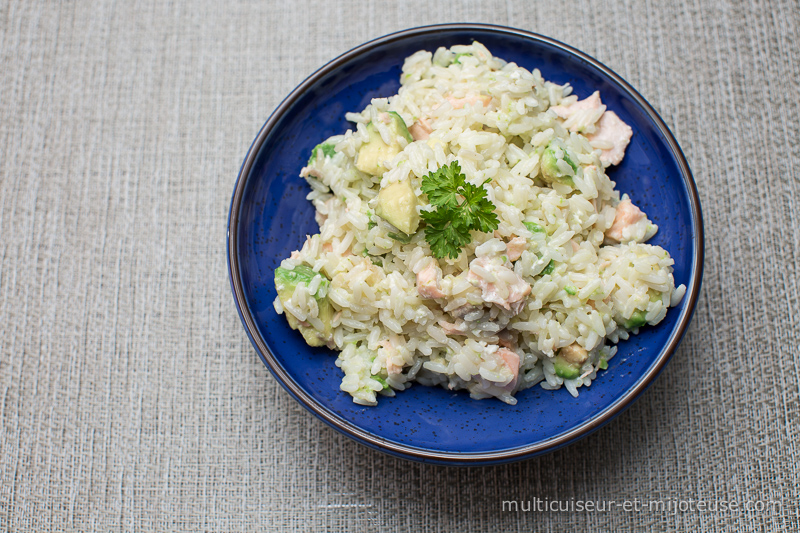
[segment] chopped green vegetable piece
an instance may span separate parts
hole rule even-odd
[[[576,379],[580,374],[580,365],[568,362],[562,356],[558,355],[553,359],[555,374],[565,379]]]
[[[402,235],[392,232],[387,233],[387,235],[391,238],[397,241],[405,244],[410,242],[411,241],[411,237],[407,235]]]
[[[572,186],[574,183],[571,175],[562,171],[558,165],[558,161],[562,160],[572,168],[573,173],[577,171],[578,165],[572,161],[568,154],[566,147],[561,142],[553,141],[547,147],[542,155],[541,164],[541,170],[543,179],[548,182],[557,181]]]
[[[410,143],[414,141],[404,121],[401,116],[397,113],[393,111],[389,111],[388,114],[392,117],[393,121],[393,125],[395,132],[402,136]]]
[[[305,265],[297,265],[292,271],[281,267],[275,268],[274,282],[278,296],[282,303],[291,299],[298,284],[303,283],[309,284],[316,276],[323,276],[320,284],[314,296],[318,304],[318,318],[323,324],[323,331],[316,330],[307,323],[301,322],[290,313],[286,313],[287,320],[291,328],[299,330],[309,346],[322,346],[332,339],[332,328],[331,323],[334,312],[333,308],[327,296],[330,281],[324,276]]]
[[[460,57],[466,56],[470,56],[471,58],[472,54],[470,53],[458,53],[460,54],[456,54],[454,61],[453,59],[453,64],[461,64],[460,61]]]
[[[551,260],[548,264],[542,271],[542,275],[547,275],[551,274],[554,270],[555,268],[555,264],[554,260]]]
[[[598,364],[598,368],[604,370],[605,370],[608,368],[608,364],[605,357],[602,357],[599,362]]]
[[[449,257],[455,260],[459,255],[462,247],[471,241],[470,231],[492,232],[498,228],[499,220],[494,212],[495,206],[487,197],[486,188],[468,183],[457,161],[453,161],[450,165],[443,166],[436,171],[430,173],[423,178],[421,188],[435,209],[431,211],[423,211],[420,216],[426,224],[425,235],[426,241],[430,244],[433,255],[438,258]]]
[[[381,377],[376,375],[374,375],[370,377],[379,383],[383,386],[383,390],[389,389],[390,387],[384,378]]]
[[[356,163],[356,167],[363,172],[377,176],[383,174],[386,169],[382,165],[384,161],[390,160],[403,150],[397,141],[387,145],[383,140],[375,125],[371,121],[366,127],[370,139],[360,147]],[[402,118],[395,112],[390,112],[384,117],[395,135],[404,137],[410,144],[413,140]]]
[[[376,127],[371,122],[366,126],[369,137],[369,141],[365,143],[360,147],[356,161],[356,167],[361,171],[373,175],[381,175],[385,170],[381,163],[391,159],[401,151],[399,144],[386,145]]]
[[[367,211],[368,221],[368,230],[373,228],[378,224],[373,220],[372,216],[372,212],[371,211]]]
[[[410,180],[405,180],[382,187],[378,195],[378,200],[375,213],[401,231],[409,235],[417,231],[420,219],[417,209],[418,201]]]
[[[297,265],[293,270],[289,270],[282,267],[275,268],[275,276],[276,290],[291,290],[293,293],[297,285],[302,282],[308,284],[318,275],[323,278],[317,291],[314,297],[318,300],[322,299],[327,292],[330,282],[325,276],[315,271],[307,265]],[[322,298],[319,293],[322,293]]]
[[[321,150],[325,158],[335,156],[335,148],[333,144],[329,143],[321,143],[316,146],[312,151],[312,155],[308,161],[308,166],[311,166],[316,160],[319,151]]]
[[[569,295],[575,295],[577,292],[577,288],[573,286],[565,286],[564,289]]]
[[[535,233],[544,233],[545,229],[540,225],[534,222],[523,222],[524,225],[530,232]]]
[[[623,326],[627,329],[632,329],[640,327],[646,324],[646,312],[639,310],[635,310],[631,315],[630,319],[626,320]]]

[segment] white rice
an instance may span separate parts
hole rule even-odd
[[[536,385],[553,390],[563,387],[575,397],[617,352],[614,343],[638,331],[640,321],[656,325],[685,294],[685,286],[674,287],[670,255],[660,247],[644,244],[658,229],[645,217],[624,227],[622,243],[608,240],[622,198],[605,171],[602,152],[611,148],[608,141],[590,141],[584,136],[593,134],[606,108],[586,109],[563,120],[552,107],[575,105],[578,100],[568,87],[546,82],[541,75],[495,57],[479,42],[467,45],[416,53],[405,60],[399,94],[373,100],[362,112],[346,113],[355,128],[325,141],[336,148],[333,156],[319,152],[303,173],[312,188],[307,198],[315,205],[320,231],[281,264],[288,271],[304,263],[320,274],[307,283],[299,283],[289,298],[275,300],[275,312],[290,314],[305,327],[324,331],[319,304],[326,298],[333,310],[327,346],[340,351],[337,362],[344,375],[341,386],[358,404],[376,405],[378,394],[391,395],[417,381],[425,385],[468,390],[474,399],[494,397],[513,405],[515,392]],[[470,183],[484,186],[499,218],[499,228],[492,234],[472,232],[472,240],[457,258],[434,259],[422,228],[404,242],[395,238],[398,231],[376,215],[374,207],[379,190],[395,182],[410,181],[422,210],[429,209],[420,185],[425,175],[456,160]],[[385,143],[398,143],[403,151],[385,163],[383,176],[370,176],[355,167],[360,146],[369,140],[366,125],[372,121]],[[572,176],[574,186],[542,180],[542,154],[553,140],[564,147],[556,149],[577,163],[577,171],[562,158],[556,162],[561,173]],[[430,138],[408,142],[378,118],[392,110],[409,126],[425,121],[431,126]],[[586,352],[577,377],[562,378],[555,365],[561,350],[576,345]],[[433,268],[444,298],[425,297],[417,279]],[[518,258],[510,259],[513,238],[526,241]],[[531,292],[515,302],[515,290],[527,287]]]

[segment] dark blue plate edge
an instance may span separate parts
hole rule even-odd
[[[336,430],[371,448],[402,458],[427,463],[456,466],[474,466],[507,463],[555,451],[593,433],[618,416],[643,394],[663,370],[685,335],[695,310],[701,287],[704,261],[704,236],[702,215],[697,188],[685,157],[673,135],[660,116],[646,100],[624,79],[594,58],[570,46],[548,37],[523,30],[488,24],[454,23],[412,28],[380,37],[354,48],[332,60],[309,76],[284,99],[266,121],[252,143],[240,169],[232,196],[226,237],[228,274],[235,305],[247,335],[263,363],[288,393],[315,416]],[[633,387],[596,417],[564,433],[531,445],[504,450],[481,453],[449,453],[391,442],[361,429],[320,405],[307,395],[277,361],[257,332],[252,316],[247,308],[238,265],[237,235],[239,210],[248,176],[260,148],[271,129],[283,114],[306,89],[324,75],[368,49],[410,36],[451,30],[456,31],[473,30],[490,31],[512,35],[548,44],[580,58],[601,71],[621,86],[637,102],[656,125],[668,144],[678,164],[684,184],[689,194],[694,232],[693,242],[694,254],[690,278],[685,296],[688,300],[668,341],[651,366]]]

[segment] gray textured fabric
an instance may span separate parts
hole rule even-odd
[[[798,103],[800,6],[797,1],[645,2],[402,1],[195,2],[7,0],[0,5],[0,403],[0,531],[258,531],[566,531],[798,531],[799,527],[800,296],[797,279],[800,244],[800,107]],[[592,54],[626,78],[660,111],[684,149],[698,183],[707,229],[704,287],[691,329],[667,370],[631,409],[593,436],[554,454],[512,465],[465,469],[426,466],[395,459],[353,443],[313,418],[280,388],[254,353],[235,313],[225,269],[225,234],[230,195],[243,156],[266,117],[297,83],[331,58],[366,40],[407,27],[448,21],[475,21],[510,25],[552,36]],[[549,512],[502,511],[502,500],[549,499],[780,502],[769,510]]]

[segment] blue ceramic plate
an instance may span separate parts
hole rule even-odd
[[[417,28],[382,37],[347,52],[311,75],[280,104],[256,137],[244,161],[233,194],[228,230],[228,263],[233,294],[244,327],[261,358],[284,388],[308,410],[336,429],[362,443],[397,456],[433,463],[466,465],[507,462],[541,454],[569,444],[602,426],[631,404],[661,372],[687,329],[700,289],[703,260],[702,218],[695,185],[683,154],[670,131],[654,110],[628,83],[596,60],[557,41],[524,31],[486,25],[454,24]],[[309,234],[318,233],[312,205],[304,199],[310,188],[298,175],[316,144],[353,126],[344,120],[345,112],[362,110],[373,98],[397,94],[403,59],[419,50],[470,43],[473,39],[482,42],[493,54],[529,69],[539,68],[545,79],[561,84],[569,82],[581,99],[599,89],[604,103],[634,129],[634,135],[622,164],[610,171],[611,177],[661,229],[650,242],[666,248],[675,260],[674,282],[688,285],[682,304],[668,313],[664,321],[619,345],[619,352],[589,388],[583,388],[576,399],[564,389],[549,392],[537,386],[517,394],[518,404],[512,407],[497,400],[472,401],[466,393],[416,385],[392,398],[381,398],[377,407],[361,407],[339,388],[342,376],[331,350],[310,348],[274,309],[273,271]]]

